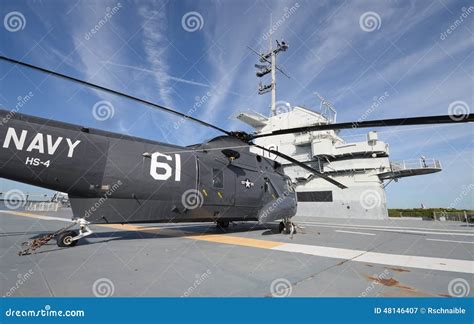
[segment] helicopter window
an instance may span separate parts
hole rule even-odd
[[[224,182],[223,176],[223,172],[221,169],[213,168],[213,187],[216,188],[223,188]]]
[[[293,192],[295,191],[294,188],[293,184],[291,180],[292,179],[287,179],[287,188],[289,192]]]

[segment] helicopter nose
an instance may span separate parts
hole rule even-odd
[[[258,213],[258,220],[259,224],[264,224],[283,219],[288,218],[292,218],[296,213],[297,203],[295,195],[288,195],[271,201],[266,204]]]

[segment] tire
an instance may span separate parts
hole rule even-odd
[[[289,223],[289,227],[286,227],[284,223],[285,222],[280,222],[279,227],[279,233],[284,234],[286,235],[291,234],[291,227],[293,227],[293,234],[297,233],[296,232],[296,228],[293,223]]]
[[[74,231],[66,231],[64,232],[59,234],[56,239],[57,245],[57,246],[62,247],[72,247],[76,245],[78,241],[79,240],[72,241],[70,240],[74,237],[78,235],[78,233]]]
[[[284,222],[280,222],[279,225],[279,233],[283,233],[285,231],[285,227]]]
[[[218,221],[217,222],[217,226],[221,228],[228,228],[230,223],[228,220],[220,220]]]

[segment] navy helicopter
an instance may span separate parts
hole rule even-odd
[[[297,198],[292,182],[278,162],[251,152],[250,148],[255,147],[286,160],[343,189],[344,185],[321,172],[280,152],[255,144],[255,138],[285,134],[338,129],[473,122],[474,115],[470,114],[461,120],[448,115],[375,120],[321,125],[277,130],[269,133],[251,134],[239,131],[229,131],[178,111],[137,97],[40,67],[6,57],[0,55],[0,60],[80,84],[87,87],[126,98],[135,102],[179,116],[223,133],[223,135],[204,143],[185,147],[174,145],[36,117],[0,109],[0,177],[61,192],[68,193],[73,213],[73,223],[65,228],[33,240],[20,255],[29,254],[55,237],[59,247],[75,246],[78,240],[93,233],[89,224],[111,224],[181,222],[216,222],[219,227],[226,228],[231,221],[257,221],[262,224],[280,221],[279,232],[293,234],[295,226],[290,219],[296,214]],[[70,230],[77,225],[80,231]]]

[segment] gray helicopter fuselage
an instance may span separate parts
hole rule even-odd
[[[225,136],[216,138],[206,143],[188,147],[183,147],[102,131],[7,111],[0,109],[0,177],[62,192],[69,194],[75,218],[84,218],[93,223],[187,222],[195,221],[242,220],[266,222],[293,217],[296,212],[296,196],[287,177],[276,162],[250,153],[249,147],[237,139]],[[238,156],[230,156],[222,153],[226,148]]]

